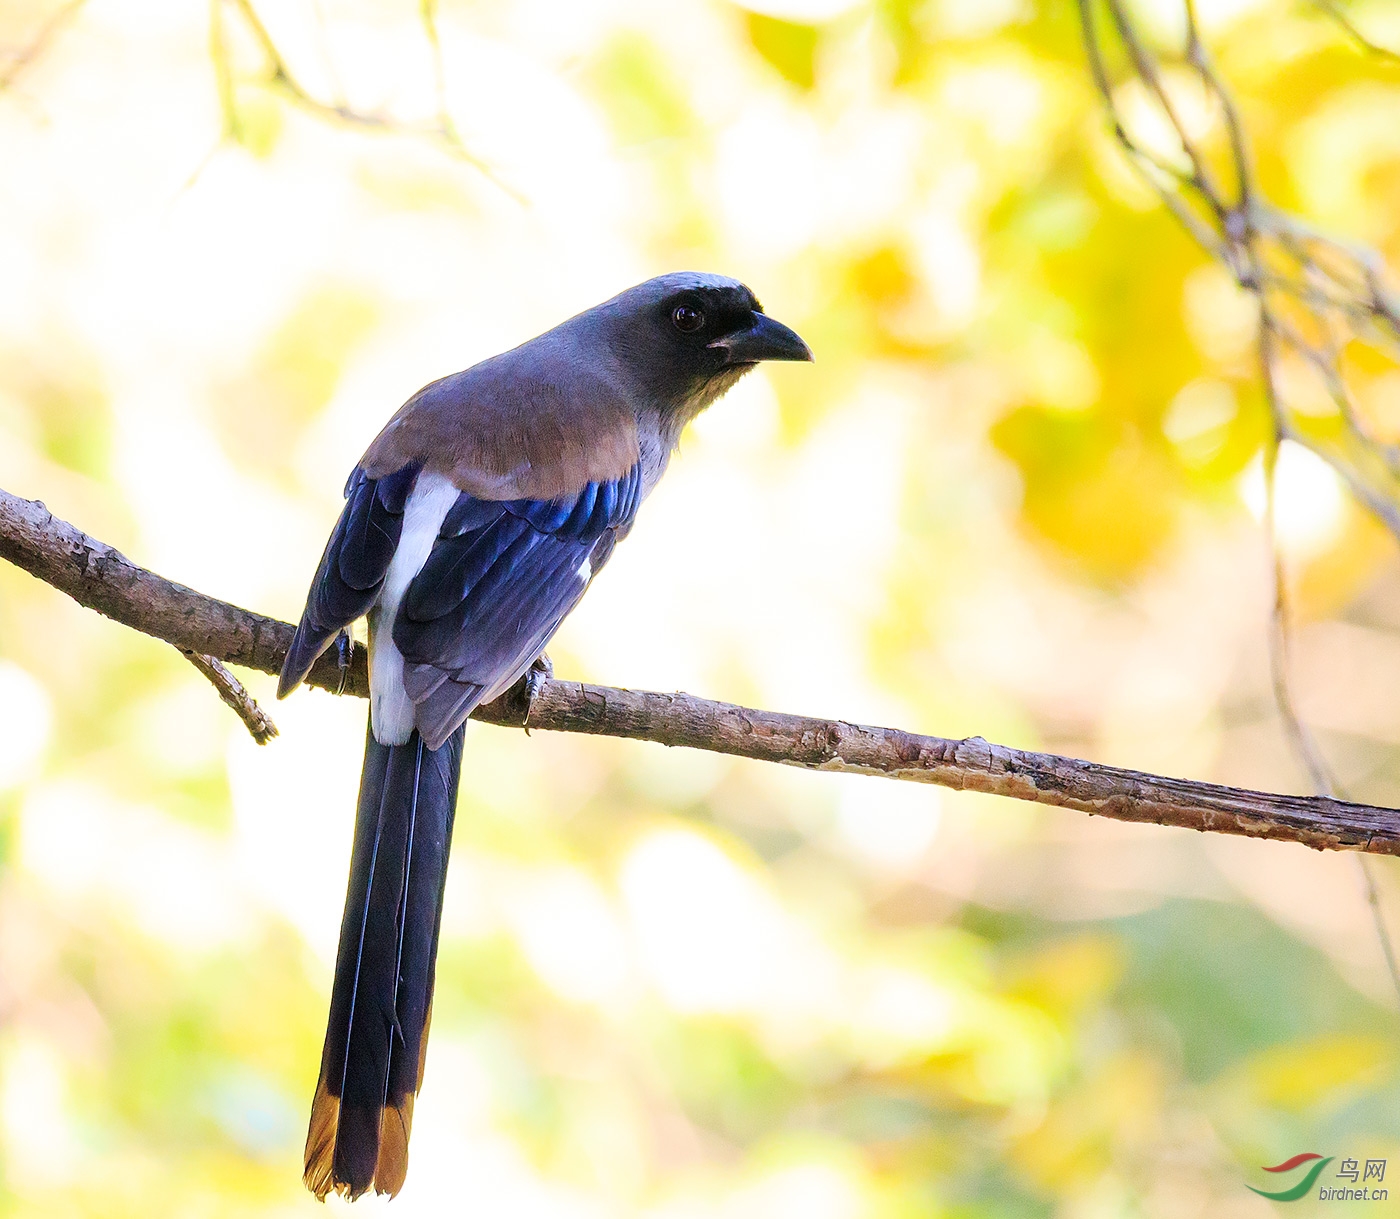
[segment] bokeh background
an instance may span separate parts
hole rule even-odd
[[[295,619],[350,465],[407,394],[656,272],[691,266],[739,275],[814,347],[817,365],[758,371],[697,423],[632,536],[550,649],[560,674],[1008,743],[1280,791],[1308,789],[1278,723],[1268,677],[1269,554],[1260,528],[1266,424],[1251,345],[1252,308],[1126,170],[1090,93],[1071,5],[1043,0],[443,1],[436,57],[415,0],[297,0],[261,6],[268,31],[308,95],[394,120],[387,130],[334,122],[286,96],[237,4],[89,0],[25,63],[18,57],[62,5],[4,0],[0,14],[0,481],[172,578],[261,611]],[[1267,1215],[1259,1168],[1300,1152],[1400,1159],[1400,1022],[1354,857],[1141,826],[917,786],[805,773],[640,744],[475,727],[468,734],[427,1076],[398,1216],[696,1219]],[[175,651],[89,614],[15,569],[0,566],[0,1214],[209,1217],[319,1213],[298,1180],[347,866],[365,706],[308,691],[272,708],[283,736],[261,750]],[[1400,65],[1361,53],[1311,7],[1288,0],[1200,0],[1201,20],[1252,131],[1262,184],[1277,203],[1400,259]],[[1400,804],[1400,566],[1393,546],[1316,458],[1284,446],[1278,520],[1298,612],[1299,703],[1351,794]],[[1400,372],[1373,363],[1352,371],[1374,427],[1400,438]],[[1350,10],[1379,39],[1400,43],[1393,5]],[[1379,861],[1382,909],[1400,920],[1396,870]],[[1170,34],[1176,4],[1151,0],[1142,20]],[[445,100],[463,149],[432,134]]]

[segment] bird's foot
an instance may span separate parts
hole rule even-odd
[[[336,651],[339,674],[338,682],[335,692],[338,696],[343,694],[350,676],[354,651],[354,641],[348,630],[342,629],[336,639]]]
[[[530,713],[538,696],[541,692],[545,682],[553,677],[553,665],[547,653],[541,653],[532,663],[524,678],[524,690],[526,705],[523,726],[528,735]]]

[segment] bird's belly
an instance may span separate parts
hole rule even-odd
[[[406,503],[400,540],[394,552],[378,599],[369,616],[370,646],[371,728],[375,740],[386,745],[406,744],[415,726],[414,705],[403,684],[403,658],[393,641],[393,624],[404,594],[425,563],[448,511],[461,493],[445,476],[425,471],[420,473]]]

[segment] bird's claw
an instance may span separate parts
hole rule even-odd
[[[336,648],[339,677],[335,692],[337,696],[342,695],[349,681],[354,651],[354,641],[348,630],[342,629],[336,639]]]
[[[524,681],[526,705],[523,726],[528,736],[529,728],[529,717],[534,704],[542,689],[545,682],[553,677],[553,665],[547,653],[541,653],[532,663],[525,675]]]

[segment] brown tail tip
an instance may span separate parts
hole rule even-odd
[[[339,1099],[329,1096],[323,1078],[318,1083],[313,1101],[305,1152],[303,1183],[322,1203],[329,1192],[345,1192],[345,1187],[336,1181],[333,1162],[339,1114]]]
[[[338,1193],[352,1201],[369,1190],[392,1197],[400,1191],[406,1178],[408,1162],[408,1144],[411,1127],[414,1097],[411,1093],[397,1106],[387,1106],[380,1115],[378,1153],[373,1174],[367,1182],[353,1182],[340,1177],[335,1168],[335,1151],[340,1122],[340,1100],[329,1094],[323,1079],[318,1084],[312,1107],[305,1154],[303,1183],[322,1203],[330,1192]]]

